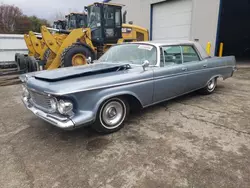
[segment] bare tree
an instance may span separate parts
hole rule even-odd
[[[68,13],[77,12],[79,12],[79,10],[75,8],[69,8],[68,11]]]
[[[23,14],[21,10],[17,7],[13,5],[0,4],[0,33],[14,33],[16,29],[16,26],[19,19],[20,21],[20,16],[21,18]]]
[[[31,21],[30,17],[23,15],[25,16],[21,16],[18,20],[16,26],[15,33],[21,34],[28,33],[31,29],[32,31],[32,19]]]
[[[65,14],[61,13],[63,12],[57,11],[54,16],[53,20],[64,20],[65,18]]]
[[[35,32],[40,32],[40,29],[42,25],[50,26],[50,25],[46,19],[41,19],[35,16],[28,16],[23,14],[21,9],[13,5],[1,4],[0,5],[0,33],[8,34],[17,33],[27,33],[31,30]]]

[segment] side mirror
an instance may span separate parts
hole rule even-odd
[[[148,60],[145,60],[142,65],[144,72],[145,70],[146,69],[144,68],[149,67],[150,64]]]

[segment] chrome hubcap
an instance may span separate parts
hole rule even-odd
[[[208,85],[208,89],[211,90],[215,87],[215,79],[213,79],[209,81]]]
[[[113,107],[111,107],[108,111],[108,117],[110,118],[114,118],[117,114],[117,112],[115,108]]]
[[[101,113],[102,118],[101,118],[103,122],[103,126],[109,129],[113,129],[117,127],[121,124],[124,119],[125,115],[125,110],[123,104],[117,101],[112,101],[108,103],[107,103],[102,110]]]

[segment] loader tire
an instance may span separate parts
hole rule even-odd
[[[90,57],[92,61],[94,60],[95,56],[93,52],[85,46],[77,44],[73,44],[73,45],[69,47],[64,50],[61,56],[61,67],[66,67],[82,65],[86,65],[87,63],[87,59]]]
[[[19,70],[24,71],[22,70],[26,69],[26,60],[24,55],[23,54],[19,54],[17,57],[17,62],[19,69]]]
[[[30,56],[28,56],[27,59],[27,66],[28,72],[32,72],[32,62],[30,58]]]
[[[27,62],[28,72],[32,72],[39,71],[39,68],[37,60],[33,57],[28,57],[27,60],[28,64]]]
[[[21,53],[16,53],[15,56],[15,62],[17,62],[18,57],[20,54]]]

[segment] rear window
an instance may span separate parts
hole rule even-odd
[[[183,63],[191,62],[196,61],[200,61],[200,59],[197,53],[194,49],[193,46],[181,46],[183,54]]]

